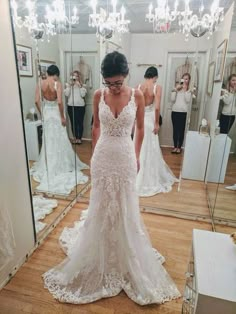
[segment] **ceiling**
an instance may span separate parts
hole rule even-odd
[[[152,24],[145,21],[145,15],[148,11],[148,7],[150,2],[152,2],[155,8],[155,0],[144,1],[146,0],[118,0],[117,3],[118,11],[123,3],[126,9],[126,18],[131,20],[130,27],[130,32],[135,33],[153,33]],[[92,11],[90,4],[90,0],[65,0],[67,10],[71,9],[75,6],[77,6],[79,13],[80,20],[79,25],[73,27],[73,33],[95,33],[95,29],[88,27],[88,19],[89,15]],[[202,1],[207,12],[210,8],[213,0],[194,0],[190,0],[190,9],[197,13],[199,6]],[[54,0],[36,0],[38,14],[40,15],[45,13],[45,8],[46,4],[50,4]],[[236,0],[220,0],[220,6],[225,8],[225,13],[232,3],[236,1]],[[99,9],[100,7],[105,8],[111,4],[111,0],[98,0],[98,4],[97,8]],[[15,0],[19,3],[19,8],[25,8],[25,0]],[[236,30],[236,10],[235,10],[233,19],[232,28]],[[184,8],[184,0],[179,0],[179,8],[182,9]],[[173,32],[177,27],[177,20],[173,24],[171,28]],[[169,5],[172,10],[175,0],[169,0]]]

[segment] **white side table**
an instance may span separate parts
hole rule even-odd
[[[225,179],[225,177],[230,151],[230,149],[232,141],[227,135],[228,134],[220,134],[218,135],[217,135],[212,139],[211,144],[209,156],[209,160],[207,169],[206,180],[209,182],[224,183]]]
[[[189,264],[189,268],[186,274],[186,281],[182,311],[183,314],[232,314],[236,314],[236,246],[231,239],[229,235],[202,230],[193,229],[192,254]]]
[[[187,179],[195,180],[204,181],[205,178],[206,168],[210,143],[210,136],[208,135],[199,134],[199,132],[195,131],[188,131],[186,137],[186,141],[182,169],[182,178]]]
[[[33,161],[37,161],[38,159],[42,143],[42,124],[41,120],[33,121],[25,120],[25,124],[26,140],[27,149],[28,159]]]

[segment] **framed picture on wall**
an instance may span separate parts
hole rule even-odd
[[[223,76],[225,59],[227,47],[227,39],[226,39],[218,46],[217,50],[216,61],[215,78],[214,80],[218,82],[223,80]]]
[[[16,45],[17,58],[17,62],[20,76],[31,77],[33,76],[32,56],[32,48],[30,47],[25,46],[21,45]]]
[[[35,61],[35,65],[37,76],[36,75],[37,79],[37,83],[38,82],[38,78],[41,77],[42,79],[46,79],[47,70],[50,65],[56,64],[56,62],[47,60],[40,60],[39,63],[37,58]]]
[[[209,65],[208,71],[208,75],[207,90],[207,94],[211,97],[212,95],[214,83],[215,69],[215,62],[211,62]]]

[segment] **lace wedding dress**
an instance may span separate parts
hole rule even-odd
[[[178,182],[178,180],[174,175],[171,170],[165,162],[162,154],[159,142],[159,137],[153,133],[155,118],[155,108],[154,103],[150,105],[145,107],[144,130],[144,138],[140,154],[140,170],[137,176],[136,187],[137,187],[138,195],[142,197],[149,197],[159,193],[164,193],[172,191],[172,185],[176,182]],[[153,92],[155,96],[156,84]]]
[[[134,145],[131,139],[131,132],[136,114],[136,107],[133,89],[131,99],[116,119],[104,99],[104,90],[102,94],[99,109],[99,116],[101,128],[101,134],[96,146],[91,163],[91,175],[92,187],[89,208],[84,213],[83,221],[75,223],[74,228],[66,228],[60,237],[60,241],[68,256],[62,263],[51,269],[43,275],[45,286],[58,301],[79,304],[92,302],[99,299],[118,295],[123,289],[132,300],[141,305],[153,303],[162,303],[181,296],[174,283],[162,265],[163,257],[153,249],[139,213],[139,202],[135,187],[137,168]]]
[[[42,230],[46,227],[47,224],[39,220],[43,220],[46,216],[47,215],[51,214],[53,211],[58,205],[58,204],[57,200],[44,198],[42,195],[36,195],[34,196],[33,197],[33,205],[34,217],[36,233],[40,232]]]
[[[3,195],[0,200],[0,270],[12,260],[14,256],[16,247],[12,224],[11,223],[10,215],[9,215],[7,207],[7,203],[5,200]]]
[[[87,165],[80,161],[80,160],[73,150],[67,134],[66,127],[63,127],[61,123],[60,115],[57,101],[52,101],[44,100],[43,115],[44,119],[43,132],[43,143],[38,161],[34,163],[33,167],[31,169],[31,173],[35,181],[41,183],[35,188],[39,191],[44,191],[61,194],[69,194],[77,184],[83,184],[88,181],[88,177],[79,170],[90,168]]]

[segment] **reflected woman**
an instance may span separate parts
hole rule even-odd
[[[140,215],[138,197],[135,186],[140,150],[143,138],[144,99],[142,93],[125,85],[124,81],[129,71],[127,61],[124,55],[116,51],[106,55],[102,63],[101,70],[106,88],[95,91],[93,106],[94,106],[93,139],[94,150],[91,162],[91,175],[92,187],[89,206],[84,223],[76,223],[74,227],[65,229],[60,240],[68,256],[62,263],[47,272],[43,275],[46,287],[58,301],[77,304],[88,303],[104,298],[116,296],[123,290],[135,302],[141,305],[156,303],[160,304],[180,296],[179,292],[174,283],[162,265],[163,257],[156,251],[152,247]],[[131,138],[131,129],[136,118],[136,135],[135,146]]]
[[[83,184],[88,181],[88,177],[83,174],[80,170],[83,169],[88,169],[88,166],[79,160],[77,156],[75,162],[75,154],[69,141],[66,129],[66,120],[64,114],[64,109],[62,99],[62,86],[59,80],[60,71],[56,65],[50,65],[47,70],[47,78],[40,81],[40,89],[37,85],[35,96],[35,103],[42,117],[43,123],[43,142],[42,147],[38,161],[34,163],[31,171],[34,180],[40,183],[37,187],[37,190],[63,194],[68,194],[72,191],[76,184]]]
[[[227,89],[222,91],[223,93],[222,97],[223,105],[224,103],[222,112],[220,116],[220,133],[227,134],[228,134],[235,120],[236,110],[236,74],[231,74],[228,79],[227,84]]]
[[[171,93],[171,100],[173,104],[172,109],[172,116],[171,114],[173,129],[173,134],[174,148],[172,153],[180,154],[182,146],[184,140],[184,136],[186,123],[187,114],[190,110],[192,99],[192,94],[189,88],[191,77],[189,73],[184,73],[180,82]]]
[[[75,138],[73,141],[76,144],[80,144],[82,143],[82,139],[84,127],[85,106],[85,102],[84,98],[86,95],[87,91],[81,80],[81,75],[79,71],[75,70],[72,74],[71,76],[70,83],[66,83],[66,88],[64,91],[66,98],[67,96],[68,104],[67,102],[68,112],[72,128],[73,134]]]
[[[161,86],[156,84],[158,76],[158,70],[154,67],[149,67],[146,71],[144,77],[145,79],[143,83],[138,86],[138,89],[142,91],[145,100],[144,137],[140,155],[140,170],[137,177],[137,181],[136,185],[139,196],[144,197],[152,196],[158,193],[163,193],[171,191],[173,184],[178,181],[164,160],[162,154],[160,147],[158,133],[159,128],[160,106],[162,90]]]

